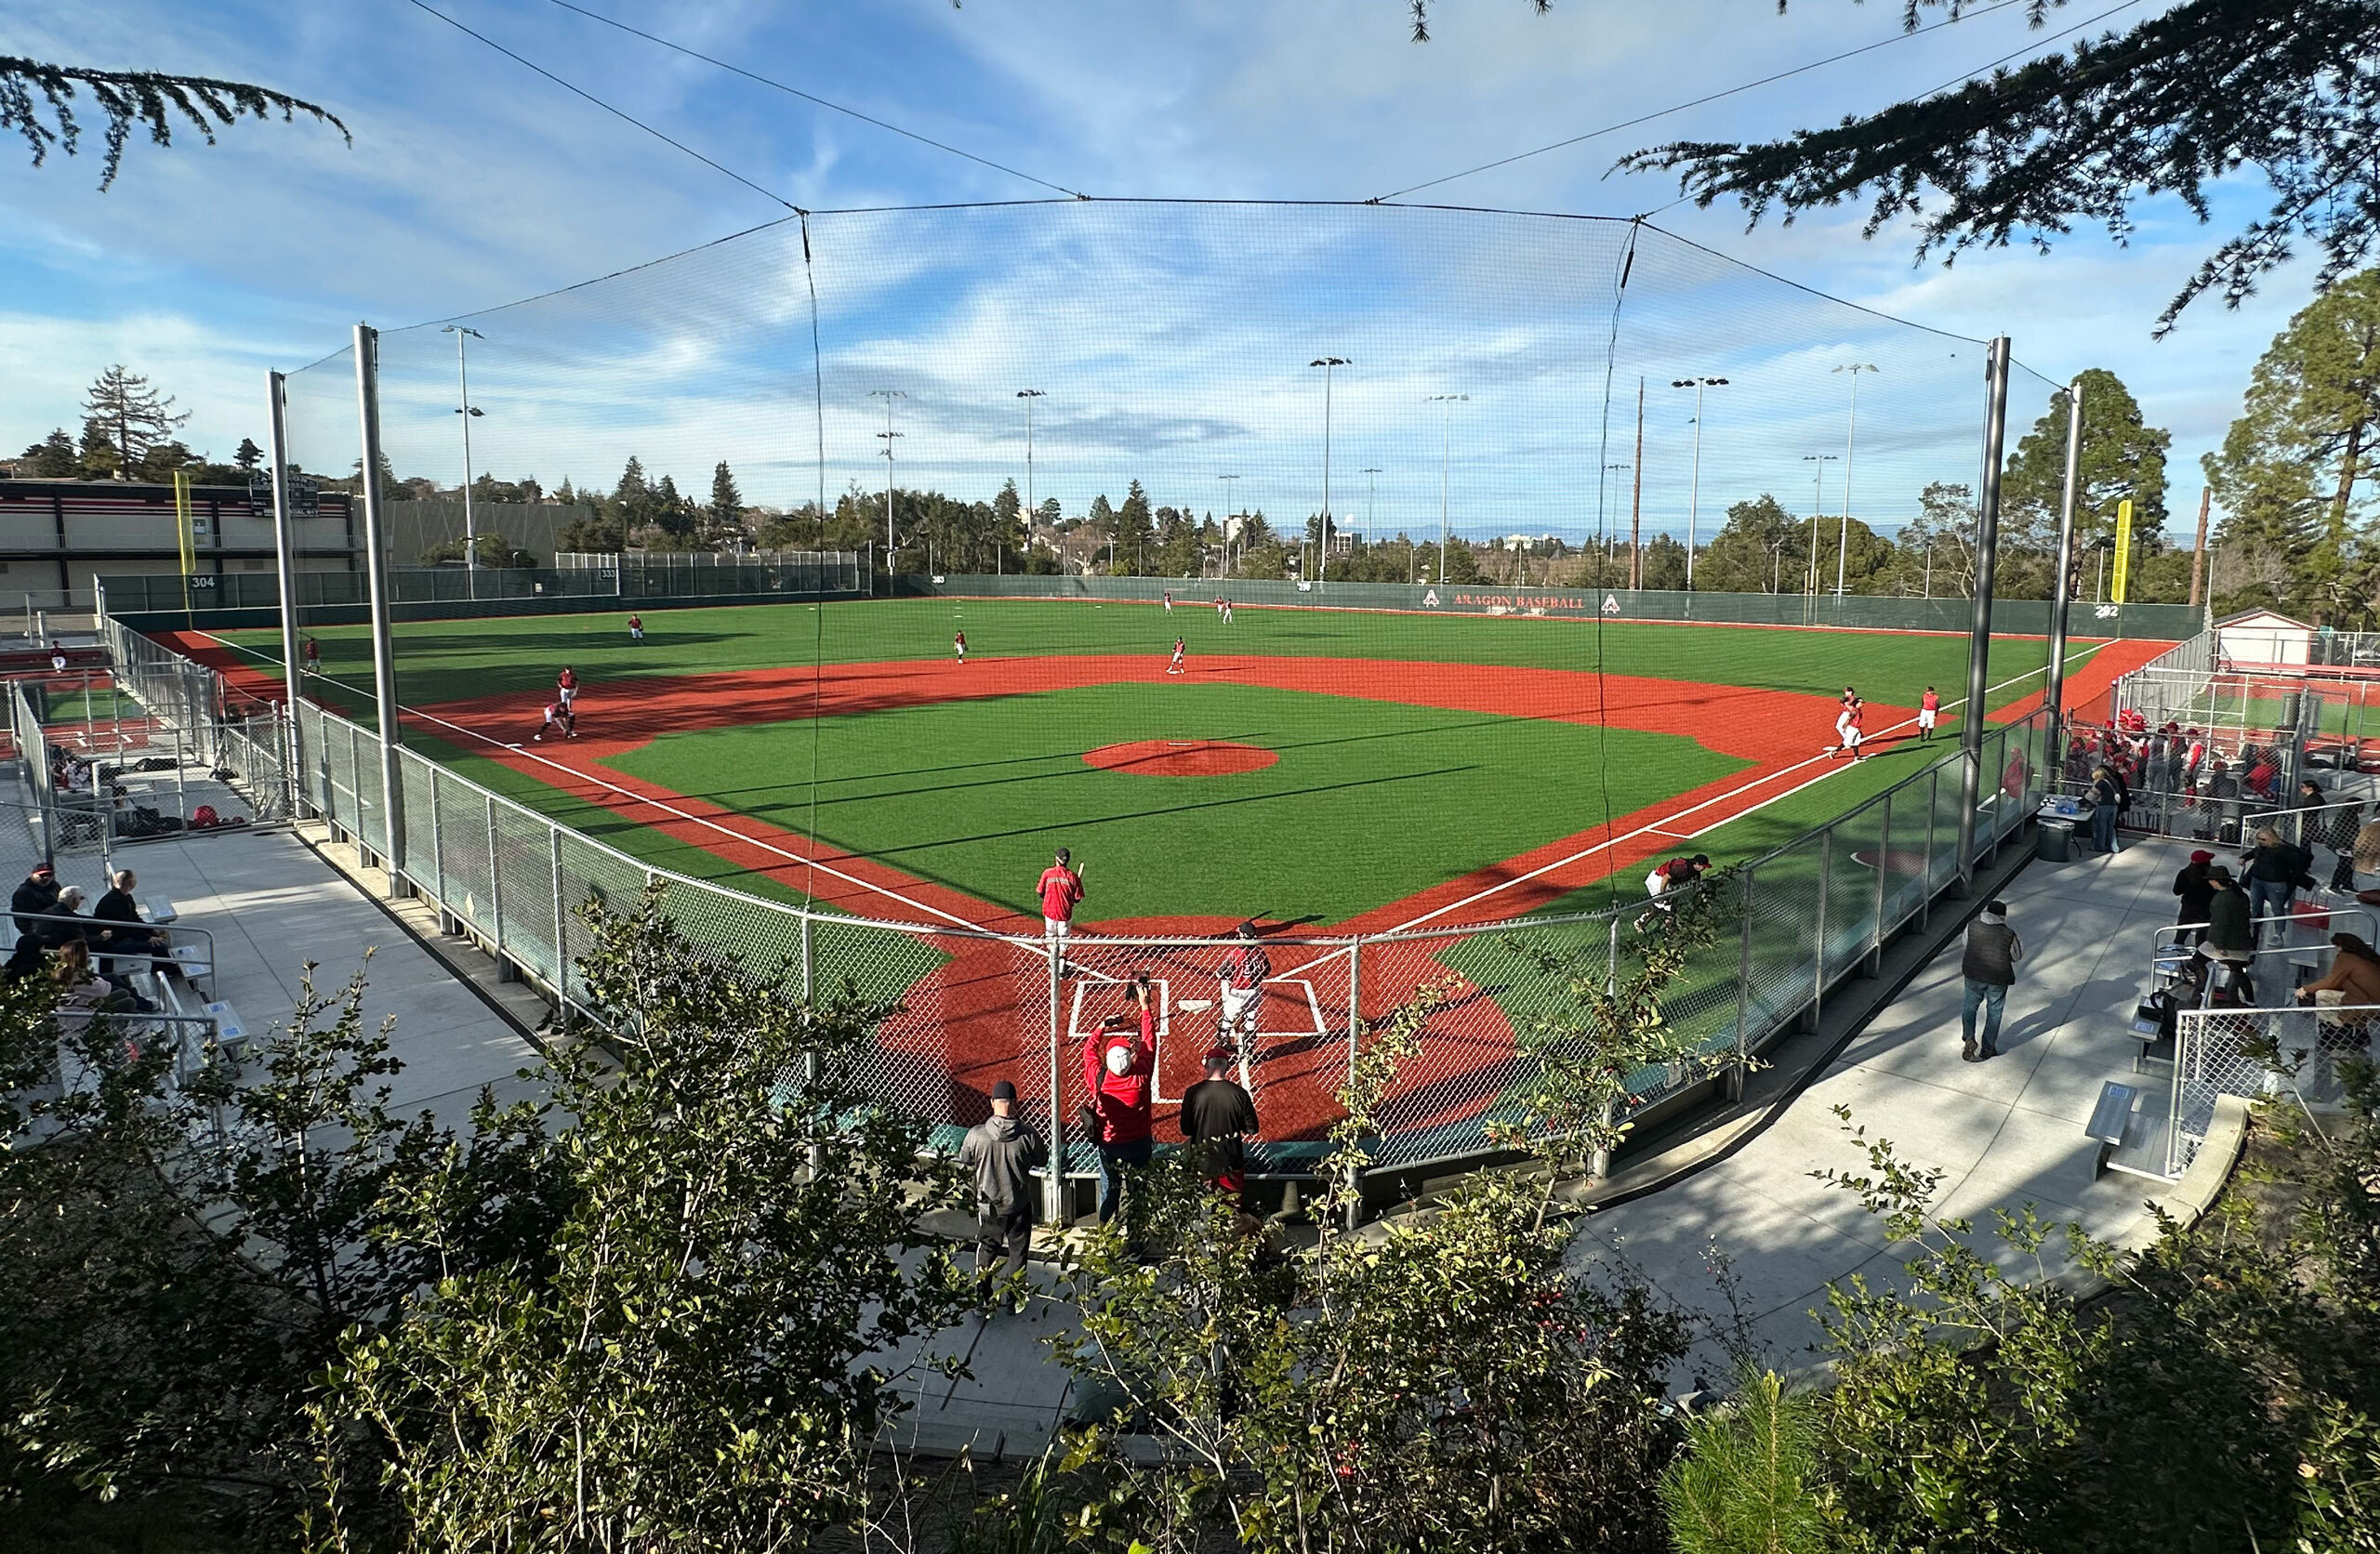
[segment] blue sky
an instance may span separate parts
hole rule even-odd
[[[2147,205],[2126,248],[2085,230],[2056,244],[1916,266],[1905,231],[1862,242],[1856,211],[1748,230],[1737,210],[1669,207],[1645,245],[1614,336],[1610,271],[1624,229],[1475,217],[1099,205],[931,217],[822,218],[813,226],[826,353],[827,489],[882,480],[876,387],[902,386],[902,478],[980,494],[1020,468],[1016,387],[1039,386],[1036,479],[1071,509],[1138,475],[1158,500],[1303,513],[1317,500],[1320,414],[1310,354],[1354,358],[1333,385],[1333,508],[1352,522],[1376,486],[1382,526],[1435,527],[1443,426],[1428,391],[1474,391],[1451,431],[1459,530],[1592,529],[1633,500],[1634,376],[1649,375],[1642,503],[1648,527],[1677,529],[1759,489],[1838,510],[1850,360],[1885,368],[1862,383],[1855,501],[1882,528],[1905,519],[1924,481],[1973,477],[1973,337],[2008,332],[2023,362],[2053,376],[2109,366],[2174,434],[2177,523],[2196,507],[2196,455],[2221,439],[2257,352],[2307,296],[2305,270],[2280,274],[2239,313],[2202,305],[2162,343],[2151,321],[2216,236],[2174,206]],[[690,484],[727,456],[755,500],[795,501],[815,490],[817,441],[799,229],[783,227],[558,300],[503,306],[775,221],[782,208],[398,0],[308,6],[20,0],[0,20],[0,53],[257,79],[330,105],[356,134],[253,124],[162,153],[136,145],[114,189],[99,194],[92,158],[0,162],[0,441],[17,447],[73,418],[80,387],[112,360],[151,375],[195,413],[187,438],[219,455],[261,428],[261,374],[336,351],[358,317],[390,329],[483,312],[479,468],[610,483],[625,447]],[[1897,33],[1897,6],[1805,0],[1780,18],[1767,0],[1563,0],[1543,19],[1520,0],[1440,0],[1432,44],[1408,43],[1399,0],[1189,0],[1162,7],[1047,0],[884,0],[873,6],[589,0],[589,7],[1086,193],[1165,199],[1359,200]],[[663,51],[540,0],[434,0],[443,10],[798,204],[821,209],[1030,199],[1048,191]],[[1936,86],[2038,40],[2014,6],[1802,76],[1412,197],[1620,217],[1669,204],[1668,180],[1606,175],[1619,153],[1662,138],[1772,136]],[[451,341],[431,328],[389,336],[390,443],[401,469],[452,477]],[[351,389],[332,366],[301,382],[296,437],[318,468],[351,456]],[[1662,374],[1727,373],[1708,411],[1699,489],[1693,494],[1691,412]],[[1709,261],[1687,244],[1943,334],[1898,328]],[[2016,430],[2040,412],[2045,385],[2027,379],[2013,398]],[[2257,205],[2246,182],[2218,199],[2225,217]],[[2051,32],[2104,7],[2054,12]]]

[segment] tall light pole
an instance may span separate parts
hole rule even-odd
[[[1368,475],[1368,491],[1364,543],[1368,546],[1377,545],[1376,521],[1376,477],[1382,470],[1378,467],[1366,467],[1362,471]]]
[[[908,397],[906,391],[893,388],[880,388],[870,391],[870,396],[884,398],[887,419],[887,429],[875,435],[884,441],[883,454],[888,461],[885,497],[887,527],[887,559],[888,579],[894,574],[893,480],[894,476],[894,439],[902,434],[893,429],[894,401]]]
[[[1347,359],[1329,356],[1314,360],[1309,366],[1324,368],[1326,387],[1324,455],[1323,459],[1322,508],[1318,528],[1316,582],[1327,578],[1327,559],[1330,529],[1330,455],[1332,371],[1338,365],[1350,364]]]
[[[472,491],[473,472],[469,428],[471,420],[484,414],[469,402],[465,336],[485,338],[479,331],[466,326],[451,324],[442,326],[442,331],[455,335],[457,349],[458,370],[458,406],[456,413],[462,416],[464,468],[463,493],[466,530],[467,594],[475,599],[477,561],[475,520]]]
[[[1818,556],[1817,547],[1817,523],[1822,513],[1822,482],[1824,463],[1837,461],[1837,455],[1828,454],[1804,455],[1804,461],[1814,463],[1818,467],[1814,472],[1814,501],[1811,520],[1810,558],[1806,576],[1806,592],[1813,597],[1819,591]]]
[[[1851,482],[1853,456],[1856,451],[1856,421],[1857,389],[1859,375],[1863,373],[1877,374],[1881,370],[1871,363],[1847,363],[1833,367],[1832,372],[1851,374],[1850,404],[1846,445],[1844,494],[1844,505],[1839,548],[1837,594],[1840,598],[1845,591],[1845,562],[1847,556],[1848,525],[1851,519]]]
[[[1232,520],[1239,516],[1232,510],[1235,487],[1229,482],[1236,482],[1240,477],[1237,473],[1217,474],[1216,479],[1226,483],[1226,520],[1223,549],[1222,575],[1227,579],[1231,573],[1231,559],[1234,537],[1231,532]]]
[[[1702,433],[1704,391],[1709,387],[1727,386],[1729,380],[1722,376],[1697,375],[1673,381],[1673,388],[1692,387],[1696,392],[1695,432],[1689,507],[1689,533],[1686,552],[1686,592],[1693,592],[1693,575],[1698,536],[1699,454]]]
[[[1607,572],[1613,561],[1614,537],[1607,523],[1604,534],[1606,548],[1603,570],[1598,572],[1598,586],[1608,586],[1609,579],[1603,574]],[[1632,462],[1606,462],[1603,467],[1606,473],[1630,471],[1634,468]]]
[[[1468,402],[1470,396],[1466,394],[1444,393],[1426,397],[1425,402],[1438,402],[1442,404],[1442,473],[1441,535],[1436,582],[1443,587],[1446,580],[1446,561],[1448,530],[1448,501],[1450,472],[1450,426],[1451,407],[1454,402]]]
[[[1034,504],[1034,448],[1035,400],[1045,395],[1045,391],[1034,388],[1016,390],[1015,396],[1025,401],[1027,422],[1027,481],[1025,529],[1028,551],[1038,511]]]

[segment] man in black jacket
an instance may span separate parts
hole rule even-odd
[[[2203,849],[2190,853],[2188,863],[2177,872],[2172,891],[2179,899],[2177,944],[2185,947],[2202,938],[2215,889],[2207,875],[2215,856]]]
[[[2016,979],[2016,967],[2023,953],[2022,942],[2007,923],[2005,902],[1996,900],[1990,902],[1968,929],[1964,955],[1963,1060],[1977,1061],[1996,1057],[2006,993]],[[1977,1012],[1985,1016],[1978,1043]]]
[[[53,864],[45,861],[35,865],[25,879],[14,889],[10,910],[16,919],[16,927],[20,934],[34,931],[40,926],[33,918],[53,912],[60,893]]]
[[[1226,1077],[1233,1058],[1230,1049],[1218,1045],[1204,1056],[1204,1078],[1184,1093],[1177,1121],[1188,1147],[1191,1169],[1245,1212],[1247,1139],[1258,1133],[1259,1118],[1251,1097],[1246,1088]]]
[[[1047,1148],[1040,1138],[1013,1115],[1017,1092],[1012,1082],[1003,1079],[994,1084],[990,1102],[993,1115],[968,1131],[959,1154],[959,1164],[973,1172],[978,1203],[977,1271],[979,1304],[990,1307],[995,1278],[993,1263],[999,1262],[999,1279],[1012,1289],[1006,1299],[1012,1310],[1022,1311],[1025,1294],[1019,1281],[1026,1263],[1033,1220],[1034,1172],[1047,1161]]]
[[[142,921],[133,892],[138,881],[133,871],[123,868],[111,876],[111,888],[93,907],[93,948],[103,955],[97,965],[100,976],[121,990],[129,991],[130,974],[147,964],[147,957],[165,954],[164,935]]]

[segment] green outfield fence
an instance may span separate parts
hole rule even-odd
[[[1616,590],[1464,584],[1444,586],[1193,578],[1022,575],[904,575],[892,580],[896,596],[1160,602],[1169,593],[1178,605],[1210,604],[1219,598],[1242,605],[1758,626],[1802,626],[1897,632],[1969,633],[1973,619],[1973,599]],[[2069,629],[2077,639],[2179,640],[2197,636],[2206,626],[2204,609],[2165,604],[2089,605],[2073,606]],[[1997,599],[1992,609],[1995,636],[2047,636],[2052,607],[2047,600]]]
[[[1231,940],[1073,937],[1064,967],[1039,937],[999,934],[925,909],[874,919],[810,909],[661,869],[562,825],[407,748],[396,752],[401,839],[393,848],[373,731],[311,705],[284,720],[208,669],[107,618],[102,628],[123,680],[229,760],[264,814],[286,805],[320,819],[389,869],[395,889],[431,902],[449,928],[467,935],[569,1010],[585,991],[575,963],[590,938],[574,909],[592,900],[626,905],[651,884],[664,885],[672,917],[694,942],[751,965],[791,968],[805,993],[846,989],[898,1007],[880,1025],[858,1076],[883,1100],[926,1122],[945,1149],[985,1113],[993,1082],[1015,1083],[1024,1113],[1056,1139],[1064,1172],[1078,1178],[1095,1166],[1088,1145],[1069,1136],[1079,1098],[1074,1037],[1093,1028],[1126,980],[1145,970],[1166,987],[1159,1094],[1178,1094],[1213,1034],[1209,1017],[1178,1007],[1210,989]],[[1461,981],[1382,1106],[1371,1157],[1381,1179],[1491,1154],[1490,1125],[1508,1121],[1527,1077],[1512,1033],[1566,1012],[1565,978],[1620,974],[1638,942],[1639,903],[1598,912],[1453,927],[1423,918],[1380,935],[1276,935],[1255,1083],[1261,1111],[1292,1064],[1309,1087],[1335,1090],[1366,1031],[1428,986]],[[1632,1111],[1643,1122],[1697,1103],[1820,1007],[1957,881],[1962,757],[1953,754],[1739,871],[1731,923],[1720,942],[1695,956],[1664,999],[1665,1018],[1695,1037],[1705,1062],[1630,1074]],[[1975,830],[1979,853],[2022,833],[2043,797],[2043,757],[2056,747],[2043,712],[1987,731]],[[1317,1125],[1302,1139],[1266,1138],[1271,1170],[1308,1172],[1322,1152]],[[298,759],[257,746],[266,730],[294,738]],[[1546,950],[1568,959],[1559,974],[1543,969]]]

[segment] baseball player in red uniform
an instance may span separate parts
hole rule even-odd
[[[1929,684],[1922,695],[1918,717],[1919,735],[1922,742],[1929,741],[1933,738],[1940,707],[1940,698],[1936,689]]]
[[[564,710],[575,710],[575,703],[579,682],[573,667],[566,665],[559,673],[557,678],[557,700]]]
[[[967,644],[964,630],[958,630],[954,636],[954,649],[958,664],[962,666],[966,661]]]
[[[544,708],[543,722],[538,731],[533,735],[533,740],[541,743],[548,730],[555,731],[559,736],[575,738],[575,714],[567,704],[558,702],[547,704]]]
[[[1070,867],[1070,849],[1062,847],[1055,850],[1052,864],[1040,875],[1035,890],[1040,902],[1047,937],[1055,943],[1062,956],[1070,932],[1072,914],[1086,893],[1081,876]]]
[[[628,626],[631,641],[640,642],[643,639],[644,630],[641,613],[632,613],[628,619]]]
[[[1272,969],[1252,921],[1242,923],[1236,931],[1238,942],[1227,955],[1221,972],[1219,1041],[1236,1047],[1241,1086],[1251,1088],[1250,1066],[1261,1021],[1263,985]]]
[[[1169,589],[1162,593],[1162,600],[1165,611],[1170,613],[1174,608],[1173,597]]]
[[[1167,674],[1171,675],[1180,675],[1185,673],[1184,659],[1186,650],[1184,639],[1178,637],[1173,646],[1171,658]]]

